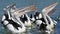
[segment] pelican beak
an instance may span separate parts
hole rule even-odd
[[[55,11],[52,11],[56,6],[58,3],[58,2],[55,3],[49,6],[44,8],[42,11],[42,12],[46,14],[49,14]]]
[[[26,7],[22,9],[16,11],[14,12],[18,14],[16,15],[21,15],[25,14],[29,12],[36,11],[36,9],[35,5],[31,5],[33,6]]]

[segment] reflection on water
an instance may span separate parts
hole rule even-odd
[[[54,34],[54,31],[53,31],[49,33],[47,32],[42,32],[39,34]]]
[[[46,32],[40,32],[38,28],[34,26],[30,27],[27,27],[27,31],[21,34],[50,34]],[[4,34],[13,34],[11,32],[4,30]],[[54,31],[50,33],[51,34],[54,34]]]

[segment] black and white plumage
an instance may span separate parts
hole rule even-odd
[[[15,22],[11,19],[10,20],[7,14],[5,14],[2,19],[2,23],[5,28],[9,30],[13,33],[20,33],[24,32],[26,28],[23,26]]]
[[[54,27],[56,27],[54,26],[55,24],[54,22],[57,22],[53,20],[49,16],[51,13],[50,12],[52,9],[55,8],[55,6],[57,5],[57,3],[54,4],[48,7],[43,9],[41,13],[38,12],[35,13],[34,17],[31,16],[31,18],[28,17],[28,15],[24,13],[28,13],[28,12],[32,11],[32,10],[35,11],[35,8],[34,7],[33,8],[31,7],[30,9],[29,7],[22,9],[21,10],[17,9],[14,8],[14,9],[12,8],[13,6],[10,7],[9,9],[12,9],[10,10],[11,11],[11,15],[9,14],[9,10],[7,9],[7,12],[8,14],[6,14],[3,16],[2,21],[1,23],[3,24],[4,27],[11,31],[12,33],[21,33],[21,32],[25,32],[26,29],[25,24],[26,26],[30,26],[31,25],[31,21],[35,22],[35,24],[39,25],[39,29],[40,29],[40,31],[46,31],[47,32],[47,31],[53,31]],[[21,17],[22,14],[23,16]],[[24,14],[24,15],[23,14]],[[16,18],[16,19],[15,19]]]
[[[28,6],[30,7],[26,7],[22,9],[18,10],[14,9],[16,10],[12,9],[11,8],[11,13],[12,17],[17,19],[20,23],[21,20],[25,26],[31,26],[31,22],[30,19],[26,13],[30,12],[31,11],[35,11],[36,9],[35,8],[37,7],[33,6]],[[22,19],[21,15],[25,15],[24,16]]]
[[[36,19],[35,22],[35,24],[38,25],[36,26],[40,28],[38,29],[42,32],[46,32],[50,33],[50,31],[53,31],[57,22],[49,17],[49,16],[44,14],[45,17],[41,17],[40,19]],[[41,15],[39,16],[44,16],[40,13]],[[46,19],[43,18],[47,17],[46,18]],[[47,21],[46,22],[46,20],[47,20]]]
[[[25,24],[28,26],[29,25],[30,26],[31,25],[29,17],[28,18],[27,14],[24,13],[27,13],[31,11],[35,11],[36,7],[34,6],[27,7],[22,9],[16,9],[15,4],[8,6],[5,8],[4,7],[4,11],[8,12],[7,13],[7,17],[6,14],[3,16],[2,20],[2,24],[9,30],[13,33],[19,33],[27,31],[26,30]],[[25,15],[27,19],[25,22],[26,23],[24,24],[19,17],[21,17],[21,15],[24,15],[22,14],[26,14]],[[24,19],[23,18],[23,20],[24,20]]]
[[[26,26],[32,26],[32,22],[30,20],[29,16],[26,14],[25,14],[21,16],[20,19],[24,24]]]
[[[2,22],[1,22],[6,29],[7,30],[11,31],[13,34],[16,33],[20,34],[21,33],[26,31],[26,27],[24,25],[21,21],[19,22],[17,21],[19,20],[17,20],[11,16],[10,12],[10,8],[6,8],[8,9],[4,8],[4,10],[5,10],[7,14],[4,14],[2,18]]]
[[[31,21],[35,24],[39,26],[42,22],[42,19],[44,21],[42,17],[42,14],[40,12],[36,12],[33,17],[31,13],[30,17]]]
[[[42,12],[43,17],[46,23],[44,23],[48,25],[45,26],[48,31],[53,31],[55,26],[55,21],[54,23],[53,19],[50,18],[49,14],[53,14],[50,12],[54,12],[55,11],[51,11],[56,7],[57,3],[57,2],[43,9]]]
[[[54,28],[57,22],[55,20],[51,19],[49,15],[51,15],[54,11],[52,11],[55,7],[57,5],[57,3],[55,3],[43,9],[41,13],[38,13],[36,14],[34,19],[35,19],[35,23],[36,23],[36,25],[39,25],[40,28],[39,29],[40,29],[40,31],[44,31],[50,33],[49,31],[53,31],[54,30]],[[41,14],[39,15],[39,14]],[[36,16],[37,15],[37,17]],[[37,15],[38,14],[38,15]],[[40,18],[39,18],[40,17]]]

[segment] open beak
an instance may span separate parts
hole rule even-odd
[[[58,3],[58,2],[55,3],[49,6],[44,8],[42,11],[44,13],[49,15],[54,13],[56,11],[53,11],[56,6]]]
[[[31,5],[33,6],[26,7],[22,9],[14,11],[15,14],[16,12],[16,15],[20,15],[20,16],[29,12],[36,11],[36,9],[35,5]]]

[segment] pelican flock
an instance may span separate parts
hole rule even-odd
[[[43,32],[47,32],[50,33],[50,31],[53,31],[57,22],[50,17],[50,15],[51,15],[56,11],[53,11],[57,4],[57,2],[53,4],[44,8],[41,12],[36,11],[37,9],[35,5],[33,5],[26,7],[22,9],[16,8],[16,5],[15,7],[16,4],[14,4],[10,5],[5,8],[4,9],[5,12],[2,18],[1,24],[3,25],[4,29],[11,31],[13,34],[20,34],[27,31],[27,27],[25,26],[32,27],[33,23],[38,27],[39,27],[39,31]],[[34,11],[34,14],[33,17],[31,13],[29,17],[28,14],[30,12],[31,12]]]

